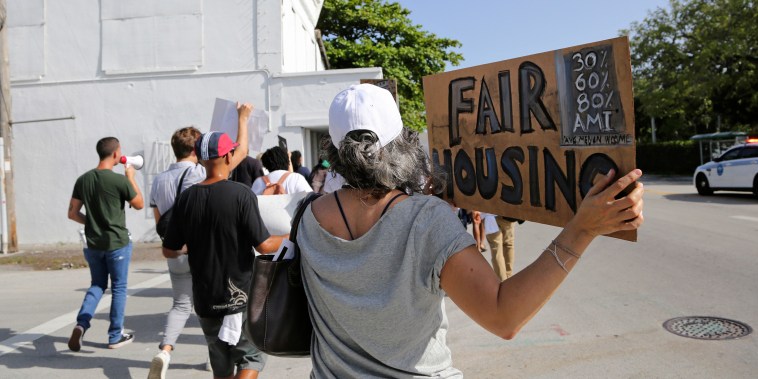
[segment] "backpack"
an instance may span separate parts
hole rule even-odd
[[[286,171],[276,183],[271,182],[268,176],[263,176],[262,179],[264,181],[265,187],[264,192],[263,190],[262,195],[273,195],[286,194],[286,190],[283,184],[286,179],[290,173]]]
[[[177,189],[176,195],[172,207],[168,209],[165,213],[161,214],[160,218],[156,224],[156,232],[163,241],[168,230],[168,227],[171,216],[172,211],[178,200],[181,190],[184,179],[189,169],[188,167],[183,173],[178,184]]]

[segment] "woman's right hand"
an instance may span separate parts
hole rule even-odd
[[[590,238],[624,230],[633,230],[639,228],[643,222],[643,184],[636,181],[642,176],[641,170],[635,169],[611,184],[615,173],[612,169],[589,190],[572,220],[566,226],[565,228]],[[622,191],[632,184],[632,190],[626,195],[617,199],[616,198]]]

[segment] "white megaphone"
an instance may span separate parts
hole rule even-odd
[[[134,156],[121,156],[120,161],[120,162],[128,167],[129,166],[133,166],[136,170],[140,170],[143,167],[144,163],[144,159],[142,155],[136,155]]]

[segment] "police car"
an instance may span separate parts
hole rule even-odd
[[[694,185],[700,195],[712,195],[713,191],[719,190],[740,191],[752,191],[754,195],[758,197],[758,139],[751,139],[746,143],[734,146],[712,161],[696,168],[693,178]]]

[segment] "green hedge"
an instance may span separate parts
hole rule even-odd
[[[657,174],[669,174],[692,175],[695,169],[700,164],[699,145],[693,141],[688,140],[686,141],[671,141],[656,143],[645,143],[637,144],[636,153],[637,167],[646,173]]]

